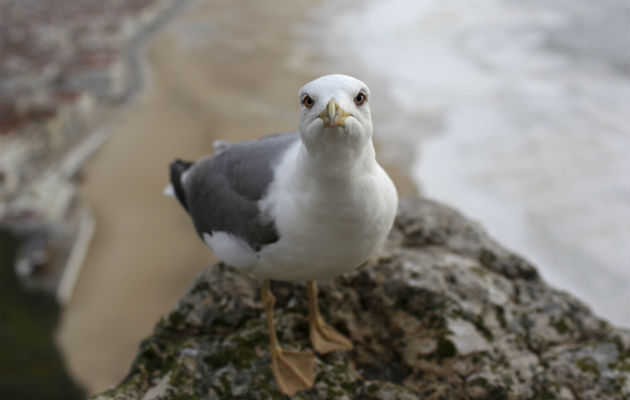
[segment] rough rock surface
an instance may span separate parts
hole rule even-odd
[[[353,273],[320,286],[320,303],[326,319],[354,341],[355,350],[320,356],[316,368],[316,382],[313,389],[293,396],[297,399],[481,399],[525,398],[546,399],[630,399],[630,331],[610,326],[572,296],[547,286],[528,262],[498,245],[477,225],[446,206],[424,199],[415,199],[402,204],[394,229],[380,258]],[[98,399],[283,399],[272,378],[265,321],[259,294],[261,283],[219,263],[201,273],[173,311],[159,322],[153,335],[143,342],[129,374],[119,386],[93,398]],[[307,302],[304,284],[273,283],[272,289],[276,297],[276,320],[279,338],[286,347],[308,349]]]

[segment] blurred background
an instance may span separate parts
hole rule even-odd
[[[402,197],[420,194],[441,200],[481,223],[498,241],[534,262],[547,282],[575,295],[612,323],[630,327],[630,3],[624,0],[534,0],[526,2],[511,0],[397,0],[388,2],[348,0],[265,2],[133,0],[0,0],[0,399],[74,399],[106,389],[124,378],[140,341],[179,298],[193,278],[215,259],[197,238],[186,215],[172,199],[161,197],[169,162],[176,157],[195,159],[211,153],[213,140],[239,141],[297,129],[297,91],[303,84],[325,73],[346,73],[365,81],[373,91],[372,106],[379,159],[395,180]]]

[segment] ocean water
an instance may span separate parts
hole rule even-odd
[[[452,205],[483,224],[493,237],[535,263],[545,279],[555,286],[569,291],[590,305],[600,315],[617,324],[630,326],[630,35],[630,3],[624,0],[537,0],[526,2],[511,0],[396,0],[387,2],[347,0],[327,3],[319,8],[308,25],[299,28],[311,51],[319,51],[323,56],[322,64],[364,79],[374,91],[373,105],[377,140],[383,144],[385,157],[398,157],[411,165],[411,174],[423,193]]]

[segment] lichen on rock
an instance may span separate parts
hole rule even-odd
[[[352,273],[320,286],[320,304],[327,320],[354,341],[355,349],[349,352],[338,352],[318,357],[314,388],[294,395],[294,399],[449,399],[576,398],[621,399],[630,397],[630,331],[610,326],[576,299],[543,283],[533,265],[494,242],[480,227],[449,208],[427,199],[413,199],[402,204],[391,237],[379,258]],[[160,320],[151,336],[143,341],[128,376],[118,386],[93,398],[99,400],[120,399],[283,399],[271,375],[267,331],[259,297],[260,281],[239,274],[232,268],[221,263],[202,272],[171,313]],[[273,282],[272,289],[277,299],[275,318],[280,341],[286,347],[309,349],[305,284]]]

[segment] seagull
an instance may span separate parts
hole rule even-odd
[[[299,132],[272,135],[249,141],[232,144],[223,141],[215,143],[215,154],[193,163],[177,160],[170,165],[170,183],[164,193],[174,195],[189,214],[199,236],[220,260],[244,273],[264,279],[261,295],[270,339],[271,368],[280,390],[287,396],[312,387],[314,378],[313,367],[315,359],[314,353],[289,350],[281,347],[276,336],[273,314],[275,299],[270,290],[270,280],[291,281],[306,281],[309,301],[309,334],[313,349],[320,354],[353,348],[351,341],[323,320],[319,309],[316,282],[330,280],[365,263],[380,250],[393,224],[398,202],[397,191],[391,179],[376,160],[373,142],[373,126],[369,104],[371,97],[370,90],[362,81],[346,75],[325,75],[308,83],[299,90],[298,98],[300,103]]]

